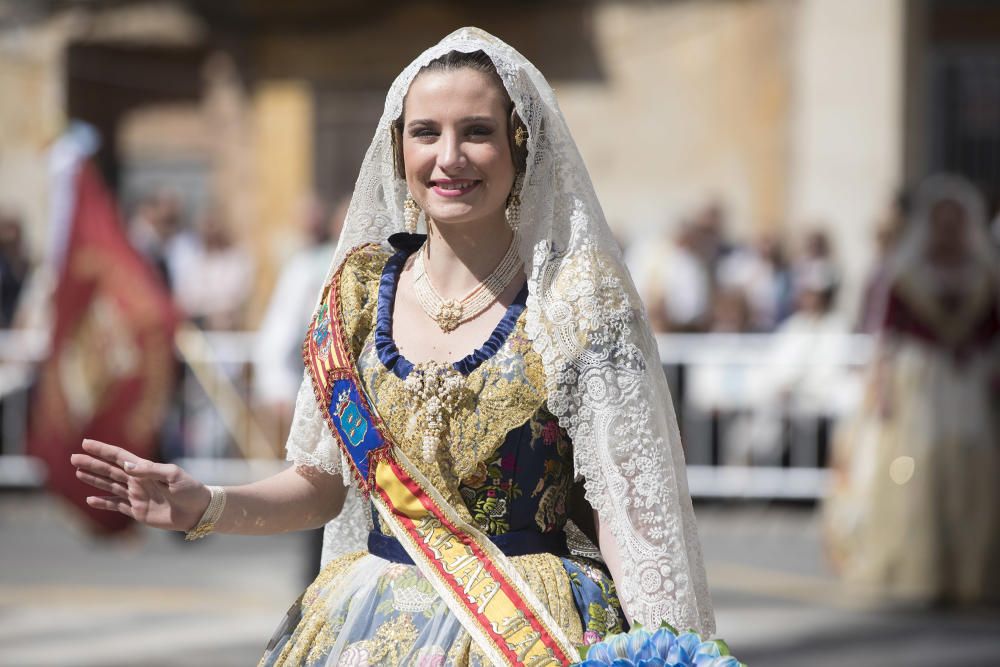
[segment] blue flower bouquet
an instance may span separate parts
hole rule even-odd
[[[579,648],[583,662],[575,663],[577,667],[747,667],[731,655],[724,640],[704,640],[695,632],[678,633],[675,629],[665,623],[652,634],[640,626],[635,626],[627,633],[620,633],[609,636],[603,641]]]

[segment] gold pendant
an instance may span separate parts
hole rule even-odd
[[[461,303],[456,300],[443,300],[439,306],[435,319],[441,330],[447,333],[452,331],[460,325],[464,309]]]

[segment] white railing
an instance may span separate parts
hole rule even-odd
[[[822,450],[828,443],[833,423],[850,413],[860,392],[861,370],[871,356],[871,341],[864,335],[828,335],[797,339],[772,335],[684,335],[658,336],[661,359],[669,380],[685,443],[690,490],[694,497],[719,498],[809,499],[822,497],[827,481]],[[202,332],[185,327],[177,336],[177,348],[185,368],[179,391],[181,418],[197,413],[201,428],[200,442],[183,442],[171,454],[200,478],[218,483],[235,483],[255,479],[280,468],[281,434],[260,426],[251,406],[255,405],[252,382],[246,381],[253,373],[254,332]],[[24,454],[29,388],[39,363],[46,355],[45,337],[29,332],[0,332],[0,389],[3,447],[0,456],[0,487],[40,487],[44,481],[44,466]]]

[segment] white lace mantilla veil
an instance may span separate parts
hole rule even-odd
[[[350,250],[364,243],[384,244],[391,234],[403,231],[404,180],[395,176],[390,126],[402,112],[403,98],[417,72],[431,61],[452,51],[483,51],[491,58],[529,134],[529,151],[521,198],[520,252],[528,275],[526,330],[547,372],[548,407],[573,439],[575,475],[584,477],[586,496],[616,540],[625,580],[618,581],[620,600],[635,620],[650,627],[666,620],[677,627],[712,634],[714,621],[686,477],[682,448],[669,391],[645,314],[606,221],[587,171],[548,83],[534,66],[505,42],[477,28],[463,28],[446,37],[407,66],[391,85],[376,133],[363,162],[328,278],[333,275]],[[287,448],[288,459],[319,468],[350,478],[321,415],[307,377],[300,391]],[[353,489],[341,516],[327,526],[324,559],[363,547],[370,520],[363,501]]]

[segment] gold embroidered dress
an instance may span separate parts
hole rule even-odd
[[[340,312],[364,391],[395,441],[459,514],[500,545],[530,544],[523,555],[510,555],[510,560],[573,643],[589,643],[623,629],[624,620],[611,578],[600,562],[568,554],[563,531],[569,514],[574,475],[571,441],[546,406],[543,364],[524,333],[526,288],[522,290],[484,345],[452,366],[462,375],[462,388],[448,424],[448,442],[429,463],[422,454],[420,420],[426,409],[403,384],[414,366],[400,354],[392,338],[392,308],[399,276],[407,257],[422,245],[423,236],[398,234],[391,238],[395,253],[374,244],[355,249],[345,261],[338,283]],[[379,553],[353,552],[331,561],[291,609],[269,644],[261,665],[488,665],[456,617],[374,514],[368,548]],[[311,455],[297,463],[312,466]],[[317,318],[337,316],[320,310]]]

